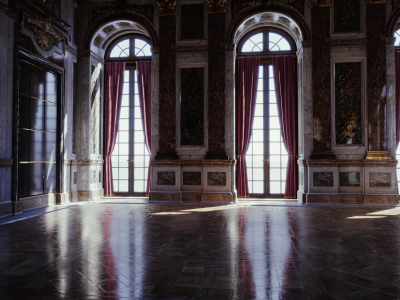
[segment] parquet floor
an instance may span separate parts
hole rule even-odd
[[[0,299],[209,299],[400,299],[400,209],[292,207],[288,206],[190,206],[135,204],[85,204],[0,226]]]

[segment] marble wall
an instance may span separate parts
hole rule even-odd
[[[312,7],[312,45],[313,49],[312,54],[312,60],[313,106],[313,151],[317,152],[330,151],[332,146],[331,135],[332,126],[331,125],[331,81],[330,50],[330,46],[329,42],[330,38],[330,6],[326,7]]]
[[[12,171],[11,167],[12,163],[12,136],[13,96],[13,71],[14,45],[13,41],[14,31],[14,22],[12,19],[0,12],[0,203],[3,203],[11,201],[11,189]]]

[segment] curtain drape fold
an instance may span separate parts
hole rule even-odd
[[[111,156],[115,145],[118,129],[119,117],[120,113],[122,96],[125,64],[124,62],[107,62],[105,68],[105,146],[104,153],[105,151],[104,168],[104,192],[105,196],[113,196],[114,194],[112,170],[112,165]]]
[[[253,123],[255,108],[257,90],[259,66],[260,57],[243,57],[238,59],[238,197],[242,198],[245,197],[249,197],[249,193],[246,160],[245,156],[249,146],[252,132]]]
[[[151,61],[138,61],[137,65],[139,93],[140,111],[141,109],[142,122],[146,146],[149,153],[151,156]],[[146,192],[146,196],[149,196],[151,184],[151,164],[149,161],[148,171]]]
[[[400,142],[400,52],[395,52],[395,81],[396,95],[395,93],[396,101],[396,150]]]
[[[285,147],[289,155],[286,176],[285,198],[297,198],[297,158],[296,153],[297,149],[296,126],[296,57],[292,55],[287,55],[283,56],[273,56],[274,77],[278,110],[278,112],[281,128],[281,133]]]

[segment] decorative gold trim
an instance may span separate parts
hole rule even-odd
[[[330,5],[330,0],[312,0],[312,2],[311,6],[314,7],[329,7]]]
[[[293,196],[295,197],[288,196],[284,196],[284,199],[297,199],[297,197]]]
[[[53,102],[43,99],[39,98],[29,95],[23,94],[25,93],[19,93],[23,96],[24,96],[32,98],[46,102],[56,105],[58,104],[54,102]]]
[[[390,151],[367,151],[367,153],[365,157],[366,160],[392,160],[393,158],[390,153]]]
[[[238,196],[238,198],[250,198],[250,196]]]
[[[56,32],[51,26],[51,21],[49,20],[41,20],[35,19],[31,17],[27,17],[26,20],[31,24],[38,25],[42,27],[43,31],[41,31],[36,28],[34,30],[34,35],[39,45],[43,50],[48,51],[53,47],[51,37],[45,33],[50,33],[54,38],[63,44],[63,54],[65,54],[66,44],[66,40],[58,34]],[[23,16],[23,22],[21,23],[24,23],[24,18]],[[25,25],[21,24],[21,27]]]
[[[53,134],[57,134],[56,132],[52,132],[39,130],[26,128],[19,128],[20,130],[24,130],[38,132],[49,133]]]
[[[386,2],[386,0],[367,0],[367,4],[385,4]]]
[[[208,13],[224,13],[226,12],[226,8],[227,0],[207,0],[208,8]]]
[[[176,15],[176,10],[177,0],[158,0],[159,16]]]

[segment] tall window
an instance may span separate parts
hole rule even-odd
[[[19,136],[20,140],[19,151],[19,198],[43,194],[52,193],[56,192],[56,168],[57,130],[58,132],[57,117],[59,92],[57,84],[57,75],[38,66],[27,61],[21,60],[20,69],[20,85],[19,89],[20,99],[19,122]]]
[[[399,192],[400,190],[400,147],[397,147],[396,156],[397,161],[398,159],[398,163],[396,167],[397,177],[397,187]],[[395,41],[394,46],[398,49],[400,46],[400,29],[399,29],[394,33]],[[398,130],[398,129],[399,128],[395,129]],[[396,75],[397,77],[397,74]]]
[[[272,55],[292,54],[295,52],[294,45],[290,38],[279,32],[265,30],[254,32],[244,37],[238,46],[238,56],[260,56],[259,76],[258,83],[255,114],[253,124],[253,129],[249,147],[246,156],[249,191],[251,197],[282,197],[285,191],[286,171],[288,158],[288,154],[283,143],[276,99],[274,77],[274,73],[272,63]]]
[[[151,59],[151,46],[145,38],[136,36],[130,36],[121,39],[113,43],[108,51],[108,61],[125,61],[126,65],[124,77],[124,82],[120,116],[118,132],[115,147],[112,154],[113,181],[115,194],[126,195],[144,195],[146,189],[148,168],[150,157],[145,144],[140,107],[139,98],[138,81],[136,67],[136,61],[141,60],[147,60]]]

